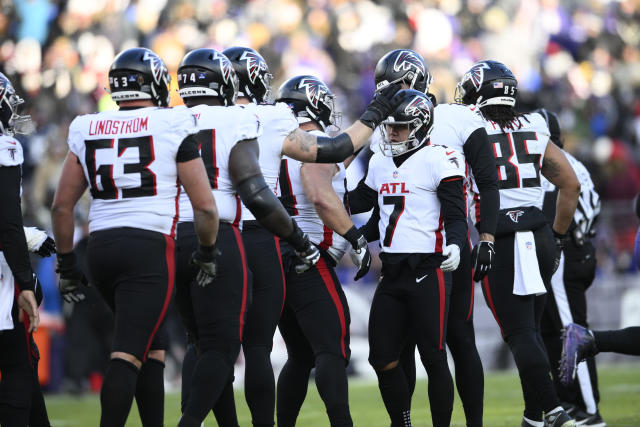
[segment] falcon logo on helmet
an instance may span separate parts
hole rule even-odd
[[[230,62],[227,57],[221,54],[216,51],[214,51],[213,61],[218,60],[220,63],[220,68],[224,83],[228,83],[230,79],[233,72],[233,68]]]
[[[246,62],[248,78],[252,84],[255,84],[256,80],[258,77],[260,71],[266,71],[267,69],[266,63],[258,56],[254,53],[247,50],[242,53],[240,60],[245,60]]]
[[[161,84],[162,75],[167,72],[166,68],[160,58],[152,52],[147,50],[144,54],[143,59],[145,61],[149,61],[152,74],[155,84]]]
[[[469,70],[465,76],[465,80],[470,80],[474,86],[476,90],[480,90],[480,86],[481,87],[484,80],[484,69],[490,69],[490,66],[484,62],[481,62],[476,64]]]
[[[306,88],[306,95],[309,102],[314,108],[318,108],[319,101],[323,93],[328,93],[329,89],[320,81],[314,78],[303,78],[299,84],[299,88]]]
[[[425,67],[423,62],[413,51],[407,50],[403,50],[397,57],[393,67],[396,72],[403,70],[408,71],[414,66],[417,70],[417,71],[425,75],[426,73]]]
[[[404,112],[407,116],[423,117],[428,123],[431,119],[429,105],[425,98],[420,96],[415,96],[413,100],[405,107]]]

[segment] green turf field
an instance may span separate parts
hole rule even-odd
[[[603,367],[599,369],[601,400],[600,411],[609,427],[640,427],[640,364]],[[492,373],[485,378],[485,427],[519,427],[523,407],[520,387],[518,379],[514,372],[508,373]],[[47,396],[46,401],[53,426],[98,426],[100,408],[97,396],[93,395],[80,398],[61,396]],[[388,418],[375,383],[352,381],[350,385],[350,403],[355,426],[364,427],[389,427]],[[326,427],[328,423],[322,403],[315,389],[315,385],[311,382],[308,395],[297,424],[302,427]],[[426,380],[421,380],[418,384],[414,398],[412,415],[414,427],[431,426],[430,419],[427,413],[427,399]],[[165,426],[176,426],[179,416],[179,395],[169,394],[166,401]],[[237,392],[236,398],[241,426],[251,426],[249,413],[242,394]],[[452,426],[464,427],[464,417],[458,396],[456,395]],[[127,426],[140,426],[135,403]],[[210,426],[217,425],[211,416],[204,424]]]

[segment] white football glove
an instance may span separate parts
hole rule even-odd
[[[452,244],[446,246],[442,253],[446,258],[442,263],[440,267],[442,271],[446,272],[450,272],[456,270],[459,264],[460,260],[460,249],[456,244]]]
[[[56,252],[56,248],[54,240],[43,231],[35,227],[23,227],[24,232],[29,252],[34,252],[43,257],[47,257]]]

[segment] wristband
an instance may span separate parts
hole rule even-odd
[[[345,234],[341,236],[350,243],[354,249],[358,249],[358,240],[363,234],[360,230],[355,227],[355,225],[354,224]]]

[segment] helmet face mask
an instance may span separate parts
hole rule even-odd
[[[407,85],[409,89],[414,89],[424,93],[428,92],[429,88],[433,81],[433,77],[429,72],[424,60],[418,53],[408,49],[398,49],[388,53],[379,60],[376,66],[375,73],[376,92],[391,84],[398,83],[403,83]]]
[[[514,107],[516,102],[517,88],[517,81],[510,69],[500,62],[487,60],[479,62],[475,64],[466,72],[458,83],[456,87],[454,99],[456,103],[468,105],[475,105],[482,107],[489,105],[502,105]]]
[[[0,73],[0,132],[12,136],[16,134],[22,134],[27,135],[32,133],[35,129],[35,125],[32,121],[30,115],[19,115],[20,105],[24,103],[23,99],[17,95],[10,81],[4,75]]]
[[[178,83],[180,96],[184,99],[196,97],[208,97],[217,98],[225,106],[234,105],[238,96],[239,81],[231,63],[225,55],[213,49],[203,48],[189,52],[183,59],[178,69]]]
[[[387,120],[381,123],[380,130],[382,134],[382,141],[380,145],[381,151],[385,156],[392,157],[398,156],[417,149],[428,141],[432,129],[433,105],[430,99],[421,92],[416,90],[405,90],[411,94],[407,101],[403,102]]]
[[[133,48],[121,52],[115,59],[109,72],[110,95],[115,102],[138,100],[151,100],[155,105],[165,107],[169,105],[170,94],[169,89],[171,78],[166,66],[157,54],[147,48]]]
[[[311,121],[318,123],[325,131],[337,129],[339,131],[341,124],[341,113],[336,111],[335,102],[335,95],[332,94],[327,85],[314,76],[304,75],[294,77],[283,83],[279,89],[276,98],[276,102],[283,102],[289,104],[298,120],[300,124]]]

